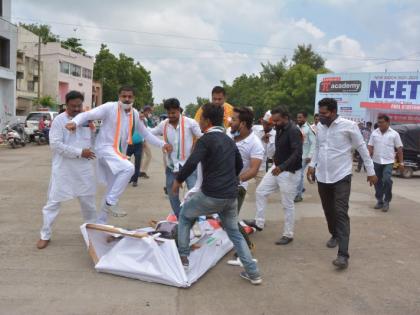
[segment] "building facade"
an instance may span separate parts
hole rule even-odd
[[[61,47],[61,43],[52,42],[41,45],[41,56],[44,80],[42,80],[43,92],[43,96],[51,96],[60,104],[65,104],[65,95],[72,90],[76,90],[82,93],[85,98],[84,104],[86,109],[92,108],[92,92],[93,80],[92,82],[94,60],[93,57],[82,55]]]
[[[102,84],[98,81],[93,81],[92,90],[92,108],[96,107],[103,104],[102,91]]]
[[[11,16],[11,0],[1,0],[0,3],[0,128],[3,129],[8,122],[14,121],[15,117],[16,85],[16,60],[17,38],[17,27],[10,22]]]
[[[18,31],[17,61],[16,76],[16,115],[21,116],[26,116],[31,111],[36,110],[34,102],[38,97],[38,83],[39,87],[40,96],[42,96],[42,81],[43,77],[42,72],[42,62],[39,70],[38,67],[38,36],[29,31],[24,28],[19,26]]]

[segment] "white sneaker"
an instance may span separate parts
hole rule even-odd
[[[243,267],[243,266],[242,262],[241,262],[239,257],[238,257],[234,260],[228,260],[227,263],[229,265]],[[257,259],[253,259],[253,260],[256,264],[258,261]]]
[[[251,282],[251,284],[255,285],[259,285],[262,284],[263,280],[261,276],[251,276],[247,274],[248,273],[244,271],[240,273],[240,276],[245,279]]]
[[[127,213],[119,208],[118,205],[111,205],[105,204],[104,210],[108,213],[115,217],[123,217],[127,215]]]

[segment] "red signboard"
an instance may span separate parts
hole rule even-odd
[[[394,103],[374,102],[361,102],[360,105],[363,108],[375,109],[392,110],[403,111],[420,112],[420,104],[404,104]]]

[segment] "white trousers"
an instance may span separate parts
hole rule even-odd
[[[52,230],[52,226],[56,218],[60,211],[61,202],[57,202],[48,200],[42,211],[43,215],[43,225],[40,234],[42,240],[48,240],[51,238]],[[80,204],[82,216],[85,223],[95,223],[97,218],[96,213],[96,204],[95,195],[90,195],[88,196],[79,196],[78,199]]]
[[[265,219],[265,210],[267,203],[268,196],[279,189],[280,189],[281,199],[282,205],[284,209],[284,221],[283,236],[292,238],[294,233],[295,215],[295,209],[294,200],[297,192],[297,188],[300,178],[301,170],[294,172],[296,173],[287,172],[283,172],[279,175],[275,176],[271,173],[275,166],[273,166],[266,174],[257,188],[256,193],[256,215],[255,219],[258,226],[262,228],[264,227]]]
[[[106,185],[106,193],[101,207],[101,211],[98,217],[97,223],[104,224],[108,224],[108,214],[104,208],[106,203],[112,205],[116,205],[127,186],[131,178],[134,173],[134,167],[132,163],[127,160],[121,160],[120,163],[126,164],[126,168],[114,175],[111,170],[107,164],[104,160],[100,159],[99,161],[102,172],[105,177]]]

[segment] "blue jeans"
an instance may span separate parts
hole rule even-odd
[[[390,202],[392,198],[392,184],[393,186],[392,176],[393,164],[380,164],[374,163],[374,168],[377,178],[378,176],[378,181],[375,187],[375,192],[376,190],[375,196],[379,204],[381,204]]]
[[[190,230],[197,217],[217,213],[221,220],[223,226],[234,246],[235,250],[244,266],[244,267],[249,276],[260,276],[256,263],[252,260],[252,256],[247,244],[238,227],[238,217],[237,198],[233,199],[221,199],[209,197],[202,192],[198,192],[187,201],[185,203],[181,209],[178,227],[178,248],[180,256],[188,256],[190,252]]]
[[[172,187],[173,183],[176,178],[177,174],[172,171],[168,166],[165,171],[166,175],[166,186],[171,207],[173,211],[177,218],[178,218],[180,210],[180,204],[179,193],[175,195],[174,195],[172,191]],[[197,178],[197,173],[195,170],[185,181],[188,189],[191,189],[195,185]]]
[[[304,184],[305,170],[308,164],[309,163],[306,163],[305,159],[302,159],[302,170],[299,183],[297,189],[297,197],[302,197],[303,194]]]

